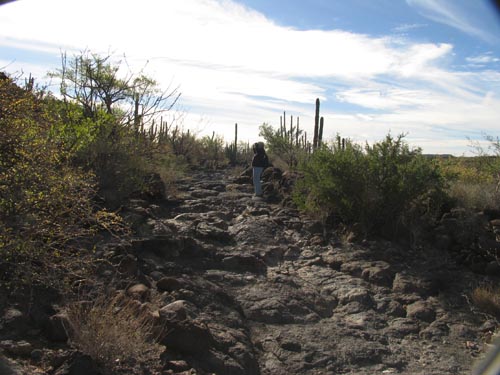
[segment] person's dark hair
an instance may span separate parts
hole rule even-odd
[[[264,149],[264,143],[262,142],[257,142],[253,144],[252,149],[254,153],[266,151]]]

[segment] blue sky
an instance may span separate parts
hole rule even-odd
[[[470,140],[482,140],[485,134],[498,136],[500,131],[500,17],[489,0],[292,0],[282,1],[260,0],[143,0],[139,2],[128,0],[19,0],[0,7],[0,69],[13,74],[31,73],[41,81],[46,80],[46,72],[58,69],[62,50],[71,55],[86,49],[105,55],[111,52],[119,58],[125,55],[131,70],[137,72],[143,69],[165,88],[170,85],[179,86],[182,93],[180,104],[171,120],[202,135],[216,133],[232,139],[234,123],[239,123],[239,139],[253,141],[258,140],[258,127],[264,122],[278,126],[283,112],[300,118],[300,126],[312,134],[315,98],[321,98],[321,114],[325,119],[325,138],[332,138],[338,133],[359,142],[380,140],[390,131],[393,135],[405,133],[408,142],[428,153],[470,154]],[[52,82],[52,89],[57,90],[56,82]]]

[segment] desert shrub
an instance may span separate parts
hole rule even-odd
[[[226,155],[224,147],[224,141],[222,137],[216,136],[214,132],[211,137],[207,136],[203,137],[200,141],[201,151],[201,163],[206,167],[212,168],[216,168],[222,165],[227,163]]]
[[[467,182],[456,180],[451,182],[448,191],[450,196],[454,201],[454,203],[457,207],[462,208],[469,212],[478,212],[482,210],[496,208],[500,207],[500,193],[496,189],[496,185],[492,183],[481,183]]]
[[[263,137],[266,143],[269,153],[274,164],[283,169],[294,168],[308,156],[307,146],[303,137],[302,139],[302,131],[293,125],[289,130],[282,126],[280,129],[274,129],[271,125],[264,123],[259,127],[259,135]]]
[[[390,233],[396,233],[401,224],[410,224],[413,216],[428,215],[429,220],[439,212],[439,205],[444,197],[443,190],[445,186],[444,181],[438,169],[429,159],[424,157],[419,148],[411,149],[401,135],[395,138],[388,134],[383,141],[376,143],[372,146],[367,145],[365,149],[368,162],[369,196],[373,198],[367,204],[368,215],[372,225],[376,228],[383,228]]]
[[[151,173],[154,168],[152,149],[145,147],[146,143],[140,139],[129,129],[116,123],[116,119],[111,115],[101,112],[98,119],[99,129],[95,138],[85,148],[81,149],[77,156],[79,162],[84,164],[95,173],[98,182],[99,194],[104,197],[107,204],[114,209],[122,200],[133,192],[142,190],[145,176]]]
[[[299,167],[304,177],[297,182],[294,194],[294,198],[301,208],[322,218],[333,217],[339,221],[350,223],[362,220],[364,212],[363,206],[367,198],[365,194],[367,185],[366,176],[366,158],[361,147],[349,142],[345,149],[340,149],[335,145],[330,148],[324,147],[316,151],[307,162]]]
[[[141,304],[120,294],[114,297],[102,295],[90,301],[79,301],[70,304],[64,309],[68,319],[66,329],[69,335],[70,342],[75,348],[88,355],[105,368],[111,370],[116,366],[128,361],[151,364],[159,360],[159,356],[165,349],[157,343],[158,334],[156,331],[154,319],[149,311],[141,308]]]
[[[473,304],[483,312],[491,315],[496,317],[500,317],[500,289],[489,286],[479,286],[472,291],[471,297]]]
[[[345,146],[340,146],[336,143],[328,147],[324,147],[314,152],[308,160],[300,168],[304,177],[296,186],[294,197],[299,206],[324,218],[333,218],[335,222],[349,224],[360,223],[366,232],[378,233],[387,236],[395,236],[404,227],[408,227],[416,223],[416,217],[432,221],[439,208],[440,200],[443,196],[444,181],[435,165],[422,156],[419,149],[411,150],[401,136],[394,138],[389,135],[382,141],[364,148],[349,141],[345,142]]]
[[[74,244],[76,239],[90,236],[99,226],[92,200],[95,193],[95,180],[92,173],[73,166],[66,148],[54,134],[53,112],[43,97],[44,93],[35,91],[32,87],[21,88],[8,78],[0,81],[0,263],[9,272],[1,273],[0,281],[8,285],[10,280],[33,282],[42,277],[47,282],[62,283],[59,271],[66,272],[71,269],[78,273],[85,269],[74,264],[76,259],[73,255],[78,246]]]
[[[436,159],[444,177],[451,181],[458,181],[466,183],[494,183],[494,175],[491,168],[488,163],[484,163],[485,158],[481,157],[457,157],[459,158],[440,159]]]
[[[52,99],[53,112],[57,113],[53,134],[70,153],[74,164],[81,165],[95,172],[100,193],[113,208],[119,205],[122,199],[134,192],[143,190],[145,179],[154,172],[165,177],[171,175],[173,170],[182,169],[172,165],[188,153],[192,138],[189,133],[163,121],[163,116],[172,110],[180,95],[177,88],[168,88],[164,91],[160,90],[156,81],[142,73],[136,74],[126,70],[122,61],[109,55],[104,57],[89,51],[84,51],[79,54],[69,58],[63,53],[61,68],[48,74],[60,80],[60,90],[63,100]],[[163,155],[173,153],[176,158],[168,158]]]
[[[500,170],[500,155],[486,155],[483,150],[480,154],[474,157],[462,157],[446,159],[445,160],[439,159],[436,160],[444,176],[449,182],[449,186],[448,193],[453,200],[455,206],[466,210],[470,212],[475,212],[490,208],[497,208],[500,204],[500,192],[497,187]]]

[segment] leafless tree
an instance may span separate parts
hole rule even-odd
[[[96,120],[99,110],[120,118],[123,125],[133,126],[138,132],[162,114],[173,109],[181,94],[178,87],[168,86],[166,90],[161,90],[157,82],[143,73],[135,74],[127,70],[121,69],[124,64],[123,60],[114,62],[111,55],[101,56],[86,50],[69,59],[64,52],[61,57],[61,68],[49,75],[60,80],[60,91],[64,99],[79,103],[83,107],[85,116]]]

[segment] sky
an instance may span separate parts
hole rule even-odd
[[[0,70],[16,76],[31,74],[40,82],[47,82],[51,91],[58,92],[57,82],[50,81],[46,74],[61,67],[61,52],[73,57],[85,50],[126,60],[128,68],[134,72],[142,71],[157,80],[162,88],[178,87],[182,94],[172,120],[202,136],[215,133],[230,141],[234,138],[234,124],[238,123],[239,140],[253,142],[259,140],[259,127],[263,122],[278,127],[284,111],[289,125],[291,115],[310,136],[313,132],[315,101],[319,97],[324,121],[324,140],[333,139],[337,134],[361,143],[381,141],[388,133],[393,135],[406,134],[405,140],[413,147],[421,147],[424,153],[471,155],[471,142],[484,140],[486,135],[500,136],[500,15],[489,0],[124,0],[19,0],[0,6]]]

